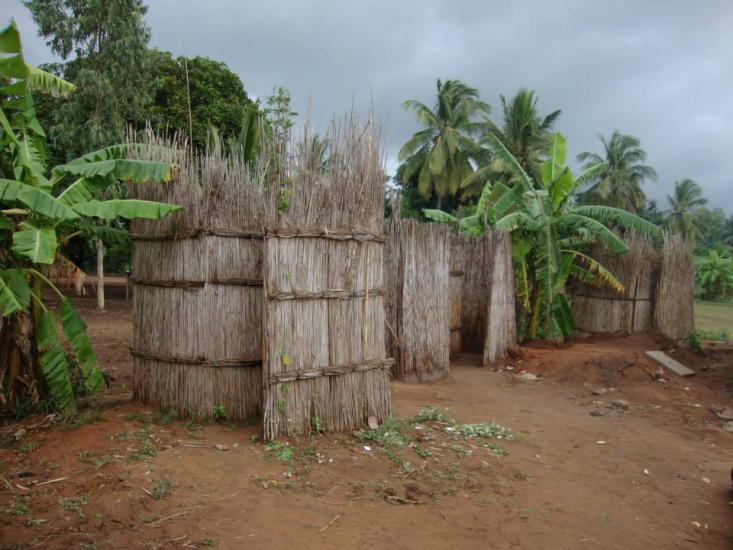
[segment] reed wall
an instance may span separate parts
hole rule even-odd
[[[486,367],[496,361],[507,357],[508,350],[516,346],[516,306],[514,273],[512,259],[512,251],[511,234],[505,231],[492,231],[491,235],[492,253],[491,277],[489,290],[490,294],[487,317],[487,327],[483,350],[483,362]]]
[[[393,218],[389,221],[385,268],[385,279],[390,282],[387,294],[388,310],[388,354],[395,359],[393,373],[396,378],[406,381],[428,381],[444,377],[449,370],[451,311],[450,288],[450,236],[448,226],[430,223],[421,223],[413,219],[400,220]]]
[[[572,290],[572,309],[576,328],[589,333],[615,333],[630,334],[635,332],[652,330],[654,326],[654,307],[656,288],[659,272],[660,255],[655,250],[651,241],[647,238],[631,233],[624,238],[630,249],[622,255],[599,246],[594,248],[590,255],[608,269],[624,286],[624,291],[621,295],[606,287],[597,287],[585,284],[576,284]]]
[[[450,357],[457,357],[462,351],[462,342],[461,323],[463,304],[463,291],[464,263],[463,242],[459,236],[455,235],[451,235],[450,240],[451,251],[450,252],[450,269],[449,273],[450,297]]]
[[[161,221],[133,220],[131,230],[134,243],[131,268],[133,285],[133,389],[137,400],[175,410],[180,416],[209,417],[217,406],[223,406],[231,419],[238,420],[260,414],[262,409],[262,240],[261,229],[263,198],[259,181],[242,161],[214,149],[194,160],[184,151],[171,152],[151,143],[146,155],[149,159],[173,161],[177,167],[176,181],[164,186],[130,185],[130,195],[136,198],[180,204],[184,209]]]
[[[391,364],[385,353],[383,268],[384,222],[383,168],[377,138],[371,126],[364,128],[352,122],[332,129],[329,168],[322,169],[297,155],[284,166],[287,177],[276,178],[268,192],[265,220],[267,226],[264,250],[264,272],[265,282],[263,387],[264,391],[264,430],[266,439],[307,433],[312,430],[347,431],[365,426],[370,417],[380,423],[387,419],[391,411],[388,377]],[[282,198],[287,196],[288,208],[282,208]]]
[[[692,252],[692,245],[678,234],[673,235],[665,234],[663,242],[661,256],[661,265],[658,286],[656,290],[656,304],[654,314],[656,326],[660,333],[675,340],[681,340],[687,337],[694,329],[694,314],[693,310],[694,294],[694,279],[695,271]]]
[[[503,231],[487,231],[478,236],[466,235],[453,235],[451,242],[451,263],[456,277],[462,272],[460,303],[457,297],[458,293],[456,288],[453,300],[453,308],[460,308],[460,339],[462,351],[483,354],[484,364],[490,364],[505,357],[508,349],[516,345],[516,328],[514,274],[511,253],[511,235]]]
[[[130,185],[130,196],[182,205],[183,210],[159,222],[133,221],[134,327],[133,331],[134,393],[139,400],[189,415],[211,416],[216,406],[223,406],[230,418],[238,420],[262,413],[266,439],[318,430],[351,430],[365,426],[372,416],[380,423],[391,414],[388,377],[391,361],[385,355],[383,267],[384,226],[383,164],[372,122],[362,125],[352,118],[332,127],[328,155],[320,155],[308,130],[298,142],[270,143],[261,160],[249,166],[235,155],[224,155],[216,146],[194,160],[185,151],[163,149],[152,139],[143,157],[177,163],[176,181],[166,186]]]

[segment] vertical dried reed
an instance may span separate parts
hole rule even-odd
[[[659,270],[659,256],[649,239],[634,233],[629,233],[624,238],[630,249],[624,254],[615,253],[601,246],[594,247],[591,256],[595,258],[611,272],[624,285],[625,291],[620,295],[606,287],[597,287],[585,284],[575,284],[572,290],[572,309],[576,327],[580,330],[592,333],[618,333],[629,334],[653,329],[653,320],[654,298]]]
[[[351,430],[365,425],[372,415],[379,423],[387,418],[391,409],[388,381],[389,360],[385,357],[383,275],[383,160],[379,154],[378,139],[371,122],[363,127],[353,116],[341,124],[333,126],[330,135],[331,151],[326,168],[311,157],[312,147],[290,147],[291,154],[277,167],[278,177],[269,183],[265,204],[266,236],[264,250],[265,295],[263,380],[264,388],[264,433],[267,440],[283,435],[298,435],[314,430]],[[307,129],[302,141],[306,143],[310,137]]]
[[[516,325],[515,286],[510,233],[503,231],[491,231],[492,255],[490,294],[487,317],[487,326],[483,352],[483,365],[488,366],[497,360],[506,358],[508,350],[516,345]]]
[[[483,363],[487,365],[506,356],[507,350],[516,344],[515,294],[513,265],[511,255],[511,235],[503,231],[487,231],[479,236],[461,235],[453,236],[451,244],[451,269],[456,269],[456,279],[462,271],[462,282],[460,302],[454,298],[454,304],[458,301],[460,309],[460,340],[463,351],[483,354]]]
[[[694,329],[693,301],[694,295],[694,266],[692,254],[692,245],[679,234],[665,234],[662,248],[660,276],[656,296],[655,320],[657,329],[664,335],[675,340],[685,339]]]
[[[448,225],[418,223],[415,219],[401,220],[391,219],[388,229],[385,278],[389,285],[388,299],[389,325],[394,329],[394,335],[390,334],[388,346],[389,354],[395,359],[394,376],[402,380],[409,381],[429,381],[445,376],[449,370],[451,305],[450,300],[450,238]]]
[[[135,220],[132,224],[133,241],[132,274],[135,287],[133,298],[133,386],[137,400],[176,410],[179,414],[200,417],[211,416],[216,406],[223,406],[231,419],[243,419],[260,413],[262,405],[261,361],[262,349],[262,222],[263,202],[261,186],[256,174],[235,157],[226,157],[216,148],[194,160],[186,149],[160,148],[163,143],[150,136],[148,150],[141,154],[147,159],[176,162],[177,176],[172,183],[165,185],[130,185],[130,197],[180,204],[184,209],[160,221]]]
[[[461,320],[462,312],[464,265],[463,239],[457,235],[451,235],[450,268],[450,320],[449,324],[450,328],[450,357],[458,356],[462,351]]]

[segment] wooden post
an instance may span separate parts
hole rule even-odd
[[[105,307],[104,278],[104,245],[101,239],[97,239],[97,293],[98,309],[103,311]]]

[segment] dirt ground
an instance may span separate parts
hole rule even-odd
[[[5,443],[0,452],[0,544],[4,548],[403,548],[632,549],[733,547],[733,498],[730,475],[733,464],[733,437],[715,413],[733,405],[733,351],[719,350],[704,358],[683,350],[672,353],[699,372],[688,380],[663,373],[642,353],[647,349],[669,349],[649,335],[626,338],[589,339],[559,346],[528,346],[497,370],[480,369],[476,356],[459,357],[446,379],[428,384],[391,384],[396,417],[401,420],[376,432],[318,436],[266,445],[258,441],[258,427],[219,422],[202,425],[173,419],[130,402],[85,411],[76,419],[25,418],[20,441],[9,441],[22,425],[2,427]],[[107,395],[122,395],[130,389],[130,305],[113,292],[105,313],[95,311],[93,298],[79,300],[100,359],[114,379]],[[480,438],[465,425],[493,420],[512,431],[512,439]],[[538,380],[521,380],[522,371],[537,375]]]

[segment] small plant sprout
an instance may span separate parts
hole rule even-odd
[[[228,420],[228,415],[224,406],[222,405],[218,405],[214,407],[213,417],[215,421],[224,421]]]
[[[152,492],[153,497],[157,500],[161,500],[169,494],[172,487],[172,484],[170,480],[165,478],[159,480],[155,483],[153,487]]]

